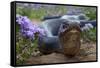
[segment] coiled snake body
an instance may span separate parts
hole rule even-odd
[[[49,54],[55,52],[60,52],[66,54],[64,55],[72,56],[76,55],[79,51],[80,47],[80,38],[81,30],[79,24],[75,23],[69,24],[68,21],[58,20],[60,21],[56,20],[55,20],[51,22],[47,22],[45,23],[50,23],[50,25],[51,25],[52,23],[53,27],[52,26],[48,26],[52,28],[50,28],[52,33],[52,29],[54,33],[55,31],[53,30],[56,30],[57,34],[56,35],[56,36],[49,37],[47,36],[43,37],[39,37],[39,49],[41,53],[45,54]],[[57,25],[54,23],[59,23]],[[56,29],[55,28],[56,26]]]

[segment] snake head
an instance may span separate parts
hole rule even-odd
[[[78,54],[80,47],[80,42],[81,30],[79,24],[78,24],[74,22],[75,23],[62,24],[59,31],[59,37],[60,43],[64,51],[63,51],[65,55],[69,56],[73,56],[77,54]]]

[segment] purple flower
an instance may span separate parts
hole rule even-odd
[[[32,24],[32,23],[26,16],[22,16],[18,15],[17,14],[16,19],[17,24],[21,25],[20,26],[20,30],[23,36],[27,37],[31,39],[34,39],[36,33],[39,33],[39,36],[45,36],[46,35],[46,31],[45,30],[40,28],[38,25]]]
[[[46,30],[39,28],[38,27],[39,36],[45,36],[46,34]]]
[[[31,38],[34,39],[34,36],[33,32],[29,31],[27,31],[26,34],[31,40]]]
[[[84,24],[86,25],[82,28],[80,29],[83,31],[87,31],[93,28],[92,24],[88,23],[89,24]]]

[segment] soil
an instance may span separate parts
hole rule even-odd
[[[42,64],[55,63],[61,63],[74,62],[87,61],[96,61],[96,43],[90,42],[86,43],[83,43],[81,44],[80,53],[77,55],[73,57],[68,58],[70,57],[63,55],[65,54],[58,53],[54,53],[46,55],[37,56],[33,56],[29,58],[26,62],[26,64]]]

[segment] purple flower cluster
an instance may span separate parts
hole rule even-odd
[[[88,24],[84,24],[86,25],[80,29],[83,31],[88,31],[93,28],[93,25],[89,23]]]
[[[35,24],[34,24],[25,16],[16,15],[16,21],[18,25],[19,23],[20,29],[20,30],[23,36],[27,37],[34,40],[35,39],[35,35],[38,34],[38,36],[45,36],[46,35],[46,31],[43,29],[39,28],[39,26]]]

